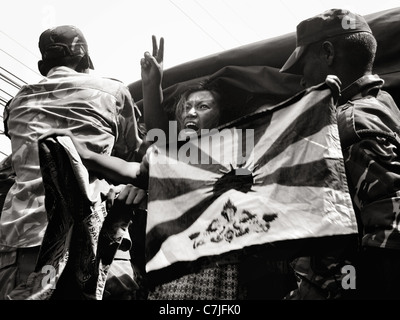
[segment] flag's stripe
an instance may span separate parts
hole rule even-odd
[[[313,135],[298,141],[290,145],[284,152],[280,153],[274,158],[269,161],[265,166],[261,167],[255,168],[255,164],[264,154],[264,150],[272,144],[271,137],[266,133],[264,136],[254,148],[254,152],[250,154],[247,163],[250,170],[254,171],[253,169],[258,170],[258,174],[263,176],[267,175],[283,166],[288,167],[297,164],[302,164],[318,160],[322,158],[342,159],[342,154],[339,146],[340,142],[338,138],[336,138],[337,127],[333,125],[327,126],[320,131]],[[291,156],[287,157],[289,153]]]
[[[228,128],[232,130],[254,128],[254,148],[251,161],[252,166],[245,165],[249,169],[254,169],[254,185],[250,188],[238,189],[237,184],[248,184],[247,177],[251,179],[246,170],[240,172],[244,177],[243,181],[233,175],[225,174],[214,164],[208,164],[207,170],[216,174],[217,179],[202,182],[208,188],[203,188],[197,184],[192,185],[194,178],[184,179],[181,174],[177,177],[171,175],[160,183],[162,176],[153,177],[152,184],[160,184],[157,194],[149,202],[149,219],[151,223],[147,235],[147,262],[155,261],[151,268],[164,267],[171,263],[189,259],[184,254],[169,261],[165,254],[157,255],[164,243],[169,243],[168,251],[175,247],[179,252],[186,252],[179,246],[186,235],[199,227],[204,228],[222,213],[220,208],[227,199],[223,198],[234,194],[243,205],[241,213],[254,206],[251,213],[257,212],[256,216],[261,217],[264,211],[279,212],[281,218],[275,221],[281,229],[272,229],[271,233],[261,234],[262,238],[253,243],[261,243],[273,237],[274,241],[287,239],[288,235],[295,238],[307,236],[308,233],[296,233],[297,229],[289,230],[285,227],[292,217],[304,212],[312,220],[314,227],[304,224],[306,231],[317,237],[325,232],[331,225],[339,235],[348,227],[354,231],[354,219],[346,181],[336,123],[335,112],[329,89],[322,91],[315,90],[270,110],[266,110],[242,119]],[[242,153],[247,152],[245,139],[236,142],[236,135],[229,142],[224,140],[227,155],[241,149]],[[212,194],[214,181],[224,186],[219,193]],[[206,247],[202,247],[205,251],[197,251],[196,255],[213,255]],[[166,217],[158,218],[163,213],[153,211],[162,209],[164,203]],[[189,200],[185,208],[177,208],[184,199]],[[190,164],[186,167],[204,168],[204,164]],[[202,148],[202,155],[207,154],[207,148]],[[236,169],[234,162],[232,158],[232,169]],[[205,198],[206,192],[210,192],[210,196]],[[191,192],[186,198],[184,192]],[[167,214],[169,210],[175,213],[171,215]],[[228,246],[224,249],[217,250],[231,250]],[[321,231],[322,221],[325,225]],[[206,239],[206,234],[200,240]],[[242,245],[252,245],[246,242]],[[283,233],[285,238],[280,238]]]
[[[192,261],[201,256],[218,254],[239,248],[236,240],[229,244],[224,241],[212,244],[204,251],[200,247],[195,249],[185,240],[196,231],[205,231],[203,221],[210,221],[210,214],[215,218],[221,218],[221,212],[212,208],[219,200],[219,209],[226,199],[231,199],[240,210],[248,208],[250,212],[266,213],[277,213],[278,219],[271,224],[271,229],[266,233],[248,233],[249,237],[244,237],[240,245],[248,246],[267,242],[308,237],[315,237],[328,235],[352,233],[356,233],[356,225],[349,196],[346,192],[309,187],[291,187],[274,185],[266,187],[257,188],[257,193],[265,196],[257,198],[265,204],[258,203],[256,194],[242,194],[238,192],[229,192],[215,201],[202,215],[200,219],[196,220],[197,226],[202,225],[204,227],[181,230],[165,239],[158,252],[152,259],[148,260],[147,270],[160,268],[177,261]],[[238,226],[241,225],[238,219]],[[254,211],[254,207],[259,210]]]
[[[195,191],[199,191],[209,189],[207,192],[212,193],[213,184],[217,181],[217,179],[213,180],[205,181],[189,179],[173,178],[157,178],[149,177],[149,187],[152,191],[149,195],[148,202],[150,203],[154,201],[172,201],[178,197]],[[187,200],[191,202],[195,201],[193,198]]]
[[[183,194],[192,192],[193,191],[206,188],[210,188],[206,181],[188,179],[176,178],[178,179],[170,178],[157,178],[149,177],[149,185],[151,189],[151,193],[149,193],[149,201],[162,200],[171,200]]]
[[[265,185],[255,184],[254,190],[257,194],[261,194],[265,202],[269,204],[274,203],[281,205],[282,207],[291,207],[296,208],[296,211],[307,211],[311,212],[313,210],[318,209],[318,212],[312,212],[314,214],[321,216],[324,214],[324,198],[320,196],[322,191],[327,191],[322,189],[319,187],[303,187],[274,184]],[[345,194],[340,190],[333,190],[329,192],[331,194],[335,193],[341,195]]]
[[[215,174],[220,174],[221,170],[223,171],[227,169],[228,167],[228,165],[219,163],[208,162],[208,163],[201,164],[203,163],[187,163],[192,167],[197,168],[202,170],[203,171],[208,171]],[[203,177],[204,177],[202,173],[200,176],[204,179]],[[215,177],[215,175],[212,176]]]
[[[175,161],[196,165],[201,164],[202,170],[216,170],[224,168],[219,163],[218,159],[214,159],[212,154],[201,148],[207,146],[203,140],[207,139],[211,139],[212,134],[209,134],[202,136],[193,135],[188,137],[190,139],[185,143],[180,143],[176,145],[169,145],[164,148],[168,149],[167,153],[164,151],[168,156],[170,162]],[[221,167],[207,166],[207,164],[216,164]]]
[[[292,106],[287,106],[284,108],[280,108],[274,112],[268,111],[260,112],[257,119],[253,117],[248,123],[244,123],[246,128],[252,127],[254,130],[254,148],[253,152],[249,158],[250,161],[257,161],[264,155],[265,151],[270,149],[280,135],[287,130],[289,126],[295,122],[297,117],[303,112],[304,106],[298,106],[296,109]],[[252,167],[256,164],[253,162]],[[261,163],[257,165],[263,165]]]
[[[171,178],[181,178],[190,176],[191,179],[196,180],[206,180],[215,178],[215,174],[219,174],[221,170],[225,170],[227,167],[221,164],[217,161],[211,158],[206,158],[206,153],[202,153],[204,158],[188,159],[184,158],[179,161],[177,160],[176,156],[172,157],[166,156],[169,152],[163,147],[159,147],[157,154],[152,154],[150,158],[150,166],[152,171],[150,173],[152,177],[158,177],[162,178],[166,177]],[[174,165],[177,165],[179,169],[175,170]]]
[[[220,174],[220,170],[224,170],[227,168],[219,164],[205,164],[204,167],[213,166],[213,170],[204,170],[202,165],[198,166],[193,166],[187,163],[183,162],[178,162],[166,157],[156,159],[158,160],[156,167],[154,161],[150,162],[151,166],[151,171],[150,175],[155,178],[168,178],[183,179],[188,178],[192,180],[206,181],[211,180],[217,178]]]
[[[250,130],[239,128],[225,128],[221,131],[213,130],[208,134],[200,135],[198,141],[193,141],[190,143],[190,147],[195,146],[201,150],[192,149],[183,156],[185,157],[178,157],[179,161],[182,162],[188,163],[192,166],[213,172],[218,173],[222,170],[226,170],[231,168],[231,166],[236,167],[238,163],[242,163],[242,159],[246,153],[251,153],[254,145],[254,140],[259,138],[254,137],[254,129]],[[259,129],[259,131],[259,137],[263,136]],[[182,150],[185,151],[189,151],[189,147]]]
[[[255,179],[256,185],[252,190],[256,190],[263,186],[271,184],[279,184],[292,187],[304,187],[306,186],[316,188],[331,188],[340,191],[346,191],[346,182],[343,175],[336,173],[341,171],[342,165],[340,161],[334,160],[326,160],[322,160],[297,166],[287,168],[283,168],[262,179]],[[214,200],[214,197],[207,197],[195,206],[191,208],[175,219],[160,223],[150,230],[147,236],[151,245],[149,248],[150,252],[153,250],[158,250],[162,242],[170,236],[184,230],[190,226]],[[280,197],[274,195],[275,201]],[[152,214],[157,214],[153,209]],[[281,193],[282,196],[288,193]],[[168,205],[165,210],[168,212]],[[304,201],[304,197],[300,200]]]
[[[263,151],[267,147],[263,144],[267,143],[266,139],[267,140],[272,138],[266,133],[268,129],[269,130],[272,117],[274,113],[260,113],[260,116],[257,118],[253,118],[250,122],[242,124],[238,129],[240,129],[244,131],[250,129],[253,133],[253,137],[249,135],[242,135],[242,140],[241,145],[242,155],[241,153],[242,158],[246,157],[251,158],[249,155],[253,156],[255,152],[255,147],[260,145]],[[250,147],[246,145],[252,142],[253,150],[250,150],[251,145]],[[253,141],[249,141],[251,138]],[[246,162],[248,164],[248,158]]]
[[[264,176],[256,177],[256,183],[260,185],[277,184],[292,186],[328,187],[337,190],[342,190],[345,183],[344,175],[338,175],[337,172],[341,172],[343,165],[342,161],[339,159],[321,159],[307,163],[294,165],[288,167],[281,167],[270,174]],[[254,174],[258,174],[256,170]]]
[[[160,248],[162,243],[169,237],[174,234],[179,233],[186,229],[193,223],[194,223],[207,207],[208,207],[215,201],[215,197],[211,195],[199,202],[187,211],[182,215],[176,219],[171,220],[158,224],[146,233],[146,258],[149,262],[157,252]]]
[[[211,187],[208,189],[206,188],[184,193],[174,198],[172,202],[170,199],[162,200],[158,200],[152,201],[148,203],[148,211],[146,228],[146,232],[152,228],[158,223],[162,223],[171,220],[177,219],[192,207],[196,203],[198,203],[209,197],[211,194]],[[194,203],[193,199],[197,199]]]
[[[321,112],[317,110],[323,106],[327,108],[326,104],[317,104],[311,107],[302,113],[296,118],[293,121],[281,134],[274,139],[274,143],[266,150],[264,154],[256,163],[256,167],[262,167],[279,154],[283,152],[292,144],[299,140],[312,135],[318,132],[326,126],[332,124],[332,117],[330,112]],[[315,117],[315,113],[319,115],[319,117]],[[268,129],[266,133],[268,135]]]
[[[275,183],[297,186],[315,186],[322,187],[329,186],[340,191],[344,182],[344,177],[342,174],[339,179],[335,173],[340,171],[343,165],[341,158],[318,158],[312,161],[304,163],[280,163],[279,158],[264,167],[257,167],[253,174],[256,176],[256,182],[265,185]],[[221,172],[208,180],[197,180],[180,178],[160,178],[150,177],[149,184],[152,191],[149,195],[149,201],[162,200],[171,200],[183,194],[191,192],[199,189],[212,188],[218,177],[222,176]],[[186,175],[193,176],[189,170]],[[317,144],[316,148],[320,148]]]

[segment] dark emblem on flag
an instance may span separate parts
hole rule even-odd
[[[202,232],[197,232],[190,235],[189,237],[193,242],[193,247],[194,249],[208,242],[212,242],[217,243],[223,241],[231,242],[235,238],[254,232],[258,233],[261,232],[267,232],[270,228],[270,223],[277,218],[277,213],[264,214],[261,220],[257,215],[245,209],[238,211],[237,207],[229,200],[225,203],[221,212],[221,218],[217,218],[211,221],[206,230]]]
[[[218,180],[214,182],[213,187],[213,192],[215,196],[220,196],[225,192],[229,190],[234,189],[246,193],[252,191],[252,187],[254,184],[256,175],[242,164],[235,169],[231,164],[230,166],[230,170],[225,170],[219,169],[223,174]]]

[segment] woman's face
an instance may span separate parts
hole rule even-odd
[[[218,103],[211,92],[207,90],[200,91],[194,92],[189,95],[185,104],[183,108],[183,112],[181,117],[183,124],[183,129],[191,129],[199,133],[201,129],[211,129],[217,127],[219,123],[220,115],[220,107]]]

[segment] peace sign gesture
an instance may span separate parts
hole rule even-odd
[[[144,54],[144,58],[142,58],[140,62],[141,64],[141,72],[142,82],[145,83],[161,84],[163,73],[163,67],[164,45],[164,41],[163,37],[160,38],[159,47],[157,44],[157,39],[153,34],[152,39],[152,43],[153,47],[152,56],[147,50]]]

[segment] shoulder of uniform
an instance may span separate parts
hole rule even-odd
[[[115,78],[107,77],[102,77],[105,79],[115,81],[120,83],[122,84],[124,83],[120,80]]]

